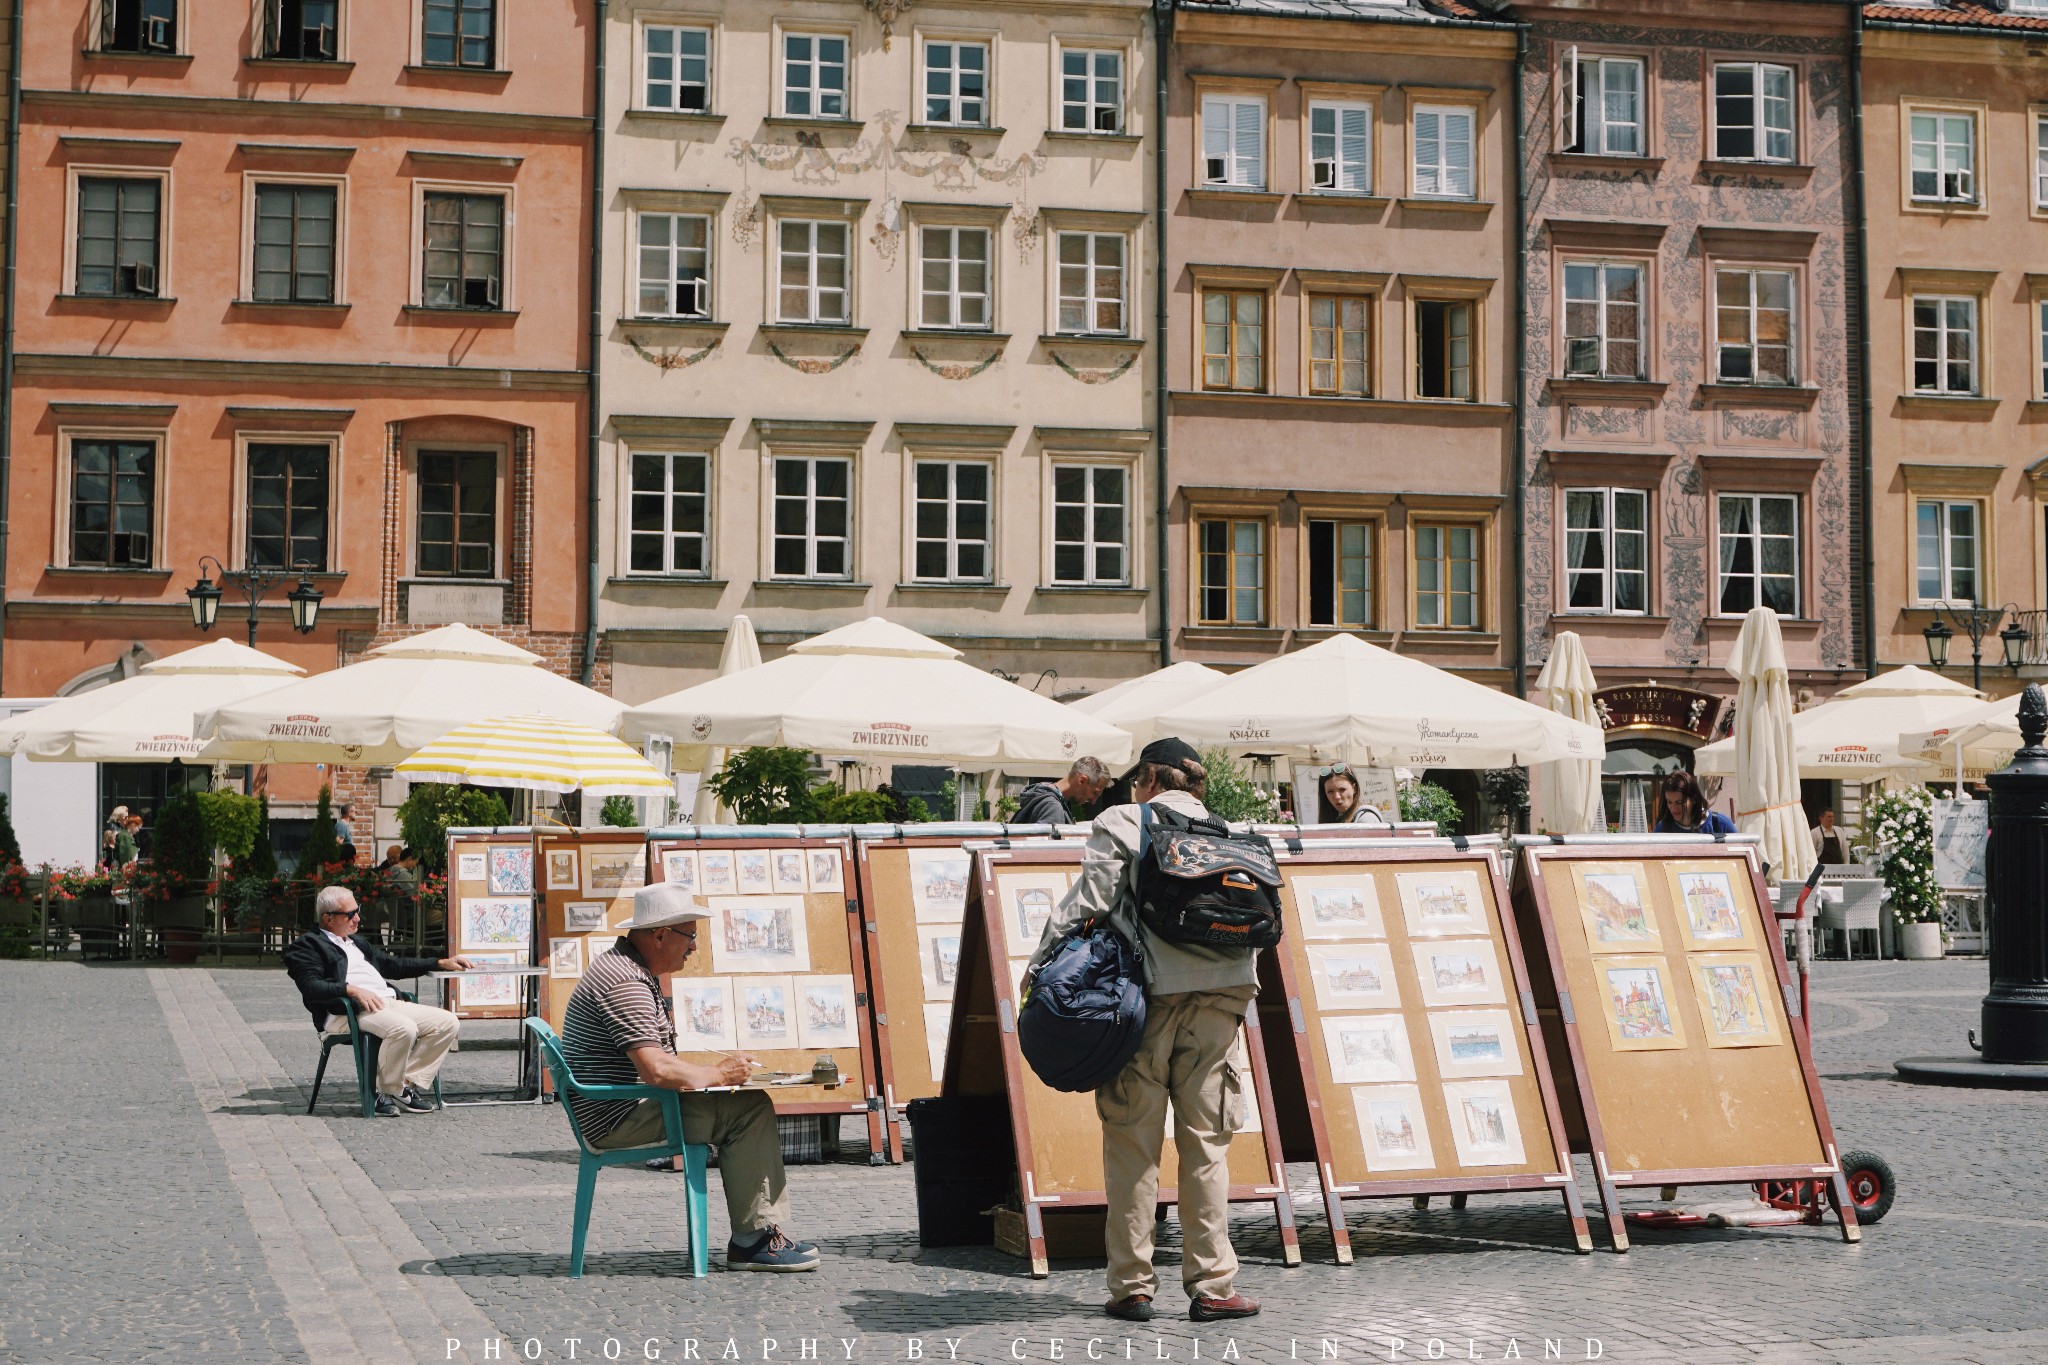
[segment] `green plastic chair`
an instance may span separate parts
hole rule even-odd
[[[537,1037],[543,1061],[581,1152],[573,1224],[570,1278],[583,1276],[588,1226],[598,1172],[602,1167],[644,1162],[653,1157],[683,1157],[692,1276],[703,1279],[709,1272],[709,1230],[707,1180],[708,1145],[685,1143],[679,1093],[646,1084],[588,1084],[577,1081],[566,1062],[558,1036],[544,1020],[529,1017],[524,1024]],[[617,1150],[599,1150],[590,1145],[568,1100],[571,1095],[603,1100],[656,1098],[664,1106],[665,1142]]]
[[[361,1114],[366,1120],[375,1116],[375,1076],[380,1052],[381,1038],[361,1030],[356,1007],[352,999],[344,997],[342,1002],[349,1022],[349,1029],[346,1034],[321,1031],[322,1050],[307,1110],[308,1116],[314,1112],[332,1050],[344,1044],[350,1046],[354,1059]],[[437,1106],[442,1105],[441,1082],[437,1073],[433,1090]],[[410,1003],[417,1003],[416,993],[399,990],[397,997]]]

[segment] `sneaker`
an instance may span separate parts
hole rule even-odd
[[[1108,1303],[1104,1310],[1108,1316],[1128,1321],[1144,1322],[1153,1320],[1156,1315],[1151,1296],[1143,1294],[1132,1294],[1122,1299]]]
[[[376,1096],[374,1112],[377,1117],[391,1117],[400,1116],[403,1112],[397,1100],[389,1094],[380,1093]]]
[[[406,1085],[398,1097],[398,1102],[404,1109],[416,1113],[433,1112],[436,1107],[432,1099],[414,1086]]]
[[[797,1272],[815,1270],[820,1259],[817,1249],[809,1244],[793,1242],[776,1227],[770,1227],[748,1248],[735,1241],[727,1243],[727,1269],[750,1271]]]
[[[1261,1310],[1261,1304],[1242,1295],[1235,1294],[1228,1298],[1217,1298],[1197,1295],[1190,1302],[1189,1319],[1199,1322],[1227,1319],[1246,1318],[1257,1315]]]

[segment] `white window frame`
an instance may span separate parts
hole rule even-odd
[[[1205,92],[1201,97],[1201,187],[1263,192],[1268,186],[1266,134],[1268,103],[1263,95],[1217,92]],[[1257,151],[1251,152],[1244,138],[1246,117],[1255,120],[1257,129]],[[1219,127],[1223,137],[1211,136]],[[1211,120],[1221,114],[1220,125]]]
[[[2048,109],[2036,107],[2032,113],[2034,164],[2033,185],[2033,204],[2037,213],[2048,212]]]
[[[65,236],[63,246],[63,278],[65,290],[72,295],[100,300],[139,302],[174,299],[173,266],[173,185],[170,169],[159,167],[73,164],[66,166]],[[80,295],[78,286],[81,179],[112,179],[153,180],[159,183],[156,242],[156,289],[152,294],[108,294]]]
[[[315,62],[342,63],[352,60],[347,44],[350,26],[350,0],[337,0],[335,21],[331,55],[319,57],[295,57],[275,58],[266,47],[265,40],[270,33],[271,15],[279,10],[281,0],[262,0],[262,12],[252,26],[250,56],[257,59]]]
[[[1906,113],[1907,170],[1909,198],[1916,203],[1977,205],[1980,201],[1978,181],[1978,122],[1975,112],[1937,107],[1925,108],[1908,106]],[[1921,118],[1935,120],[1932,139],[1919,138],[1915,125]],[[1950,152],[1959,146],[1964,153],[1962,170],[1949,170]],[[1922,147],[1929,150],[1934,164],[1928,169],[1916,165]],[[1933,175],[1932,188],[1923,194],[1920,182],[1921,175]],[[1959,124],[1966,133],[1959,143],[1950,139],[1950,132]]]
[[[1716,61],[1713,66],[1709,96],[1713,117],[1710,133],[1713,160],[1788,164],[1796,162],[1798,154],[1798,126],[1799,68],[1783,63],[1755,61]],[[1752,154],[1746,157],[1724,155],[1720,150],[1721,114],[1720,73],[1735,70],[1747,70],[1751,73],[1752,90],[1749,97],[1749,127],[1753,138]],[[1783,73],[1786,84],[1785,123],[1781,129],[1766,122],[1771,100],[1765,89],[1766,73]],[[1781,132],[1787,149],[1783,155],[1772,154],[1769,149],[1769,138]]]
[[[1127,49],[1117,46],[1079,42],[1058,45],[1058,59],[1054,71],[1054,105],[1058,121],[1053,131],[1069,135],[1122,135],[1126,130],[1125,103],[1128,91],[1129,57]],[[1104,56],[1115,58],[1114,101],[1105,102],[1100,98],[1102,77],[1095,70],[1097,59]],[[1070,80],[1081,80],[1086,93],[1079,102],[1069,99],[1066,84]],[[1066,73],[1066,64],[1071,57],[1082,57],[1086,72],[1077,78]],[[1066,116],[1076,108],[1083,114],[1080,128],[1070,125]],[[1106,113],[1109,127],[1100,126]]]
[[[660,446],[639,447],[624,446],[620,572],[624,577],[706,579],[711,575],[715,460],[713,451],[701,448]],[[674,553],[676,536],[693,534],[674,530],[674,498],[694,495],[676,492],[677,462],[688,460],[700,461],[704,476],[701,496],[703,529],[695,534],[700,544],[700,569],[676,568]],[[649,458],[662,460],[665,487],[660,494],[663,527],[658,533],[635,530],[635,502],[642,494],[635,482],[637,462]],[[643,534],[660,536],[662,567],[655,569],[635,568],[634,541]]]
[[[492,313],[504,314],[518,311],[516,260],[517,208],[516,189],[511,185],[493,182],[469,182],[415,179],[413,183],[412,266],[411,302],[414,306],[425,307],[426,252],[425,231],[426,197],[430,194],[497,196],[504,202],[501,220],[499,300],[495,308],[488,310],[467,310],[440,305],[436,311]]]
[[[671,210],[637,209],[632,214],[632,238],[630,256],[632,262],[631,313],[633,317],[708,320],[714,317],[715,215],[697,212]],[[699,306],[694,312],[679,308],[677,270],[679,257],[689,249],[676,246],[674,226],[678,220],[694,220],[701,224],[704,242],[702,272],[697,291]],[[647,312],[642,304],[649,277],[645,274],[644,253],[650,249],[664,251],[668,265],[664,287],[671,306],[665,311]],[[654,218],[670,219],[670,242],[664,247],[649,248],[643,242],[642,236],[645,223]]]
[[[1304,135],[1308,145],[1309,172],[1305,187],[1309,192],[1370,196],[1373,184],[1372,148],[1374,133],[1374,108],[1369,101],[1310,98],[1305,112]],[[1352,139],[1342,130],[1346,114],[1356,114],[1362,126],[1356,133],[1355,155],[1346,156],[1346,143]],[[1327,115],[1332,128],[1325,132],[1317,128],[1318,115]],[[1329,155],[1318,155],[1326,149]]]
[[[90,18],[92,40],[86,48],[91,54],[132,55],[134,50],[102,47],[100,41],[100,36],[108,22],[107,13],[113,6],[113,0],[92,0]],[[190,23],[189,0],[177,0],[172,26],[174,30],[169,48],[161,50],[163,55],[178,56],[191,56],[189,44]],[[159,50],[145,47],[144,51],[154,52]],[[260,42],[260,24],[257,37]]]
[[[1711,269],[1715,357],[1712,382],[1723,384],[1742,384],[1760,387],[1796,386],[1799,382],[1800,274],[1789,269],[1715,263]],[[1759,318],[1764,311],[1758,303],[1760,277],[1770,275],[1785,278],[1787,307],[1785,378],[1779,381],[1758,378]],[[1725,305],[1720,298],[1720,284],[1723,276],[1740,276],[1746,278],[1748,298],[1746,305]],[[1720,339],[1722,315],[1733,312],[1745,319],[1747,341],[1743,343],[1726,343]],[[1746,350],[1750,353],[1749,378],[1727,376],[1722,363],[1723,351]]]
[[[766,492],[768,513],[765,574],[768,579],[784,581],[853,581],[857,502],[855,497],[858,462],[852,452],[838,453],[799,451],[771,451]],[[817,528],[817,513],[821,498],[817,491],[818,465],[827,462],[842,464],[846,473],[846,529],[843,537],[820,537]],[[787,574],[776,569],[777,542],[789,538],[776,533],[776,511],[785,498],[801,502],[805,509],[805,570]],[[785,462],[800,463],[806,467],[806,491],[800,495],[781,495],[777,473]],[[843,545],[843,571],[836,573],[818,572],[820,545],[836,539]]]
[[[996,286],[994,274],[997,235],[988,227],[939,223],[917,225],[917,307],[912,327],[933,330],[991,331],[994,327]],[[983,289],[979,292],[963,290],[961,280],[963,259],[960,249],[964,236],[978,236],[982,243]],[[935,264],[943,267],[946,277],[944,285],[936,290],[929,285],[928,273]],[[925,309],[933,299],[943,304],[944,320],[931,321]],[[945,256],[929,254],[935,233],[945,243]],[[971,320],[972,305],[979,303],[980,320]]]
[[[852,121],[853,42],[850,33],[828,29],[777,28],[774,51],[776,100],[775,109],[779,117],[820,120]],[[837,93],[841,107],[837,113],[821,113],[818,107],[829,92],[822,91],[819,82],[822,71],[834,64],[840,72],[841,82]],[[790,85],[790,44],[799,38],[812,41],[811,56],[804,61],[807,83],[800,86]],[[841,46],[842,60],[837,63],[825,63],[817,45],[820,40],[837,41]],[[802,92],[812,107],[806,112],[793,112],[790,107],[792,95]]]
[[[1649,495],[1646,489],[1619,487],[1572,487],[1564,490],[1563,609],[1564,614],[1641,616],[1649,610]],[[1573,562],[1572,537],[1582,535],[1596,537],[1600,543],[1602,564],[1594,568],[1577,568]],[[1599,525],[1585,527],[1574,526],[1571,521],[1573,498],[1598,498]],[[1626,575],[1641,579],[1640,607],[1620,607],[1617,578]],[[1573,604],[1575,581],[1589,577],[1598,578],[1601,599],[1594,605]],[[1639,507],[1639,526],[1633,530],[1618,526],[1617,504],[1623,499],[1633,499]],[[1623,536],[1637,539],[1639,569],[1620,568],[1618,551]]]
[[[341,519],[339,506],[342,451],[342,434],[337,431],[293,431],[248,429],[235,432],[234,472],[236,497],[231,535],[232,563],[241,570],[250,567],[249,545],[252,490],[251,448],[276,445],[324,446],[327,450],[327,487],[325,511],[326,564],[314,569],[316,573],[341,573],[339,532]]]
[[[102,567],[74,565],[71,542],[75,443],[100,441],[150,443],[155,447],[152,483],[150,564],[113,572],[147,573],[160,570],[166,562],[164,542],[170,450],[168,429],[161,427],[128,428],[97,426],[61,426],[57,432],[56,539],[50,562],[59,567]]]
[[[1913,591],[1916,604],[1949,603],[1971,605],[1984,601],[1986,566],[1985,543],[1985,505],[1981,499],[1923,496],[1913,498]],[[1939,577],[1942,595],[1930,597],[1922,592],[1921,576],[1930,567],[1922,560],[1925,549],[1920,524],[1922,512],[1929,508],[1935,509],[1938,516],[1935,572]],[[1967,538],[1974,552],[1975,564],[1961,572],[1969,572],[1975,578],[1975,593],[1954,592],[1956,572],[1955,541]],[[1971,524],[1968,537],[1956,537],[1953,532],[1951,514],[1958,509],[1967,509]]]
[[[508,69],[507,59],[510,52],[508,26],[511,17],[506,0],[492,0],[492,43],[491,66],[482,67],[457,63],[432,63],[432,69],[438,71],[501,72]],[[422,0],[411,0],[411,59],[413,65],[426,66],[425,38],[425,6]]]
[[[922,583],[989,584],[995,580],[997,463],[986,459],[962,459],[939,457],[914,457],[910,463],[909,554],[907,580]],[[984,534],[978,538],[960,535],[960,513],[975,500],[962,498],[959,479],[963,469],[979,470],[984,480],[984,495],[981,501]],[[937,537],[919,534],[921,508],[933,503],[944,510],[945,534]],[[946,486],[943,498],[927,498],[923,495],[921,473],[928,468],[944,469]],[[921,570],[920,551],[929,545],[943,546],[946,568],[943,574],[927,574]],[[959,564],[962,550],[977,547],[981,551],[982,573],[963,572]]]
[[[243,209],[244,225],[238,301],[281,307],[316,307],[342,305],[348,302],[346,286],[348,187],[348,177],[288,173],[247,171],[243,178]],[[327,304],[262,301],[255,298],[255,266],[258,196],[259,188],[279,185],[329,187],[335,191],[335,232],[332,300]]]
[[[1907,301],[1907,314],[1909,347],[1906,358],[1910,389],[1912,393],[1948,396],[1975,396],[1982,392],[1981,304],[1974,294],[1909,294]],[[1955,362],[1948,358],[1948,339],[1957,335],[1967,336],[1969,376],[1967,386],[1956,387],[1949,385],[1949,366]],[[1923,387],[1918,380],[1918,342],[1924,332],[1935,338],[1935,384]],[[1937,305],[1937,321],[1933,327],[1923,327],[1916,316],[1922,303]],[[1951,323],[1950,306],[1963,303],[1967,310],[1967,325],[1959,328]]]
[[[2033,303],[2037,319],[2036,334],[2036,378],[2037,386],[2035,394],[2036,399],[2048,399],[2048,293],[2035,296]]]
[[[1562,150],[1572,154],[1626,157],[1648,157],[1648,66],[1644,56],[1606,53],[1580,54],[1576,47],[1566,48],[1562,78],[1569,95],[1566,110],[1568,120],[1561,130]],[[1609,123],[1606,114],[1607,72],[1610,67],[1634,72],[1634,120]],[[1578,145],[1580,114],[1586,107],[1587,94],[1583,72],[1588,66],[1594,69],[1598,84],[1597,118],[1588,120],[1587,139],[1599,145]],[[1610,130],[1633,129],[1634,146],[1617,149]]]
[[[771,288],[773,292],[775,320],[779,323],[804,325],[851,326],[853,298],[854,224],[839,218],[805,218],[792,216],[774,219],[775,248],[772,264]],[[807,263],[807,282],[802,286],[808,298],[806,316],[788,317],[782,310],[784,288],[798,287],[783,284],[783,264],[788,253],[783,245],[783,232],[792,227],[807,228],[807,247],[800,255]],[[840,297],[839,316],[822,316],[820,308],[821,299],[834,291],[820,283],[819,265],[827,257],[818,246],[820,228],[836,228],[842,235],[842,254],[845,262],[844,287],[836,291]]]
[[[1558,295],[1564,309],[1559,315],[1561,372],[1566,378],[1641,379],[1647,376],[1650,324],[1648,303],[1649,271],[1644,261],[1593,257],[1573,257],[1563,260]],[[1573,302],[1589,303],[1595,308],[1597,360],[1592,370],[1572,368],[1570,314]],[[1628,373],[1614,373],[1609,357],[1611,347],[1631,341],[1617,336],[1612,327],[1611,312],[1632,306],[1636,314],[1636,326],[1632,340],[1637,349],[1636,367]],[[1610,300],[1608,271],[1629,270],[1636,276],[1637,301],[1632,305]],[[1593,269],[1598,291],[1591,300],[1575,300],[1569,288],[1573,268]]]
[[[1055,232],[1053,259],[1055,298],[1052,332],[1059,335],[1131,336],[1130,267],[1134,247],[1130,233],[1072,229]],[[1085,262],[1070,266],[1065,260],[1065,245],[1071,238],[1086,241]],[[1103,303],[1114,301],[1119,325],[1111,329],[1093,325]],[[1074,329],[1064,325],[1064,313],[1069,300],[1079,303],[1087,323]],[[1120,261],[1113,267],[1103,265],[1100,260],[1102,242],[1115,241]],[[1083,293],[1069,295],[1064,288],[1068,269],[1078,270],[1083,283]],[[1112,295],[1098,287],[1103,276],[1114,268],[1120,284]]]
[[[1467,200],[1477,199],[1478,165],[1478,108],[1468,104],[1418,103],[1410,109],[1409,122],[1412,153],[1412,193],[1413,197]],[[1453,120],[1463,120],[1466,161],[1463,171],[1465,182],[1461,188],[1456,183],[1457,167],[1447,152],[1457,141],[1447,135]],[[1435,136],[1427,139],[1423,131],[1425,118],[1435,119]],[[1424,162],[1425,145],[1433,145],[1436,150],[1435,159]]]
[[[716,30],[708,24],[644,22],[639,27],[640,49],[632,108],[662,114],[708,114],[712,111],[716,60]],[[694,87],[696,83],[683,81],[681,74],[683,61],[690,60],[681,54],[681,37],[685,33],[702,35],[704,69],[702,105],[696,109],[685,109],[678,102],[684,89]],[[664,83],[672,102],[666,106],[657,105],[649,97],[656,85],[650,70],[656,55],[653,51],[652,37],[657,31],[673,35],[676,49],[667,56],[672,65],[670,78]]]
[[[1136,488],[1136,468],[1130,461],[1077,458],[1053,461],[1050,465],[1046,504],[1050,513],[1047,530],[1048,557],[1046,581],[1055,587],[1124,587],[1132,585],[1135,559],[1133,505]],[[1097,500],[1096,475],[1102,471],[1114,471],[1122,481],[1118,538],[1113,542],[1102,540],[1095,535],[1097,513],[1109,504]],[[1084,573],[1078,577],[1059,576],[1059,552],[1062,545],[1079,547],[1083,557]],[[1077,507],[1083,520],[1081,537],[1062,539],[1058,534],[1058,516],[1062,507]],[[1081,472],[1083,497],[1080,502],[1062,501],[1057,493],[1060,472]],[[1122,573],[1113,577],[1096,573],[1098,552],[1113,547],[1121,557]]]
[[[985,38],[956,38],[942,34],[920,35],[916,101],[917,122],[930,126],[984,128],[992,125],[995,43]],[[978,116],[967,117],[967,105],[977,98],[962,93],[959,54],[968,48],[981,52],[982,93],[978,98]],[[942,68],[933,66],[934,49],[946,52],[953,64]],[[947,89],[941,94],[932,93],[931,84],[936,75],[943,75]],[[933,117],[931,101],[941,98],[946,105],[942,117]]]
[[[1766,579],[1784,578],[1786,574],[1764,573],[1762,548],[1766,537],[1762,529],[1761,509],[1765,502],[1790,503],[1792,562],[1789,575],[1792,593],[1791,611],[1781,611],[1781,615],[1797,618],[1802,610],[1803,588],[1801,580],[1804,531],[1800,496],[1792,494],[1716,491],[1715,496],[1715,525],[1713,614],[1719,616],[1742,616],[1747,610],[1724,609],[1722,603],[1727,583],[1734,578],[1746,578],[1752,582],[1752,606],[1764,604],[1763,587]],[[1753,569],[1745,574],[1734,574],[1721,568],[1722,547],[1731,538],[1748,539]],[[1722,514],[1725,502],[1738,499],[1749,504],[1755,529],[1745,536],[1728,531]]]

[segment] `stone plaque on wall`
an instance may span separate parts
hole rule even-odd
[[[1572,403],[1565,410],[1565,434],[1569,439],[1585,441],[1619,442],[1633,444],[1648,443],[1652,438],[1649,408],[1645,405],[1597,405]]]
[[[477,626],[503,624],[505,590],[502,584],[449,582],[441,583],[414,582],[407,585],[407,623],[416,626],[432,626],[459,623]]]
[[[1726,446],[1771,447],[1795,447],[1804,445],[1804,413],[1799,410],[1743,407],[1723,407],[1718,410],[1719,443]]]

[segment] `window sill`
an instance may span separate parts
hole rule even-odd
[[[1722,614],[1716,613],[1703,618],[1702,628],[1715,635],[1733,636],[1741,629],[1746,619],[1744,614]],[[1816,636],[1824,623],[1817,618],[1779,616],[1781,628],[1792,634],[1804,638]]]
[[[969,125],[914,123],[906,125],[905,132],[915,135],[972,137],[977,136],[1002,137],[1008,130],[1004,127],[989,125]]]
[[[1277,205],[1287,197],[1283,194],[1254,188],[1232,188],[1220,186],[1190,186],[1184,190],[1185,198],[1200,203],[1235,203],[1259,205]]]
[[[1653,177],[1660,172],[1665,163],[1665,157],[1569,152],[1551,152],[1547,159],[1548,166],[1554,171],[1591,170],[1623,170],[1644,172]]]
[[[832,117],[769,115],[761,118],[761,126],[765,128],[811,129],[820,130],[857,130],[865,126],[865,120],[848,117]]]
[[[1979,395],[1940,395],[1915,393],[1897,395],[1895,402],[1902,412],[1926,415],[1945,415],[1955,417],[1988,416],[1995,412],[2002,400],[1996,397]]]
[[[1056,333],[1038,335],[1038,343],[1048,346],[1074,346],[1104,350],[1125,350],[1144,347],[1143,339],[1125,335],[1106,333]]]
[[[407,304],[401,310],[405,315],[428,319],[476,322],[487,321],[511,323],[520,316],[519,310],[421,305]]]
[[[1411,625],[1402,632],[1402,645],[1420,644],[1475,647],[1498,647],[1502,636],[1496,631],[1418,626]]]
[[[1632,397],[1660,399],[1668,388],[1667,382],[1640,379],[1610,378],[1583,376],[1551,377],[1547,384],[1553,397]]]
[[[1811,411],[1817,401],[1821,388],[1811,385],[1781,385],[1704,382],[1698,385],[1697,392],[1702,399],[1723,403],[1745,403],[1757,406],[1790,407]]]
[[[1141,135],[1119,132],[1113,133],[1063,129],[1047,129],[1043,135],[1046,140],[1080,145],[1090,143],[1120,146],[1137,146],[1143,142]]]
[[[755,580],[751,586],[756,590],[821,590],[866,593],[876,586],[870,582],[839,579],[797,578],[773,578]]]
[[[1169,396],[1176,399],[1240,401],[1334,408],[1340,407],[1390,411],[1425,409],[1436,411],[1471,411],[1492,414],[1511,412],[1514,406],[1507,403],[1480,402],[1466,399],[1422,397],[1407,398],[1345,397],[1297,394],[1280,394],[1261,391],[1199,390],[1169,390]]]
[[[446,585],[472,587],[497,587],[509,590],[512,585],[510,578],[494,577],[475,577],[452,575],[423,575],[416,573],[399,577],[397,581],[400,586],[439,586]]]
[[[685,574],[628,573],[609,577],[606,581],[609,587],[636,587],[689,588],[711,590],[723,590],[728,584],[728,580]]]
[[[1468,199],[1408,196],[1400,198],[1398,202],[1404,209],[1414,211],[1465,213],[1483,215],[1489,214],[1495,206],[1493,202]]]
[[[406,73],[439,76],[448,75],[502,80],[512,74],[509,69],[497,68],[480,68],[467,66],[418,63],[406,64],[403,69]]]
[[[776,322],[759,324],[758,330],[764,337],[821,335],[840,336],[864,340],[870,329],[846,324],[833,324]]]
[[[906,581],[895,583],[894,588],[898,592],[951,593],[997,596],[1007,595],[1012,589],[1012,585],[1005,583],[926,581]]]
[[[700,125],[714,128],[726,122],[726,114],[702,111],[661,110],[642,108],[629,108],[623,112],[627,118]]]
[[[1933,214],[1947,214],[1984,215],[1989,212],[1984,203],[1979,201],[1943,200],[1909,198],[1904,207],[1906,211]]]
[[[106,304],[126,306],[172,306],[178,301],[175,296],[59,293],[54,301],[61,303]]]
[[[1281,628],[1262,625],[1236,625],[1220,623],[1188,622],[1181,627],[1181,635],[1187,640],[1221,643],[1258,643],[1281,644],[1289,633]]]
[[[150,577],[167,580],[173,576],[175,571],[170,568],[158,568],[87,566],[78,566],[50,564],[45,566],[44,573],[54,577],[103,578],[114,577]]]
[[[264,69],[273,69],[281,72],[294,71],[332,71],[346,75],[355,68],[355,62],[316,58],[259,57],[246,57],[242,59],[244,65]]]
[[[899,334],[904,341],[929,343],[968,342],[992,343],[999,347],[1007,345],[1011,334],[970,328],[905,328]]]
[[[732,325],[728,322],[706,318],[622,316],[615,320],[622,326],[683,332],[714,332],[722,334]]]
[[[1597,623],[1617,627],[1638,628],[1642,634],[1661,634],[1668,628],[1671,620],[1670,616],[1642,613],[1626,613],[1585,610],[1553,613],[1548,620],[1552,628],[1572,628]]]
[[[1741,176],[1776,179],[1810,179],[1816,168],[1809,164],[1786,162],[1703,158],[1699,164],[1701,173],[1718,176]]]
[[[279,300],[235,299],[230,301],[230,307],[238,309],[250,309],[272,311],[289,311],[346,314],[353,306],[347,303]]]
[[[1036,595],[1089,595],[1145,598],[1150,596],[1150,590],[1125,584],[1039,584],[1033,590]]]
[[[148,51],[130,51],[95,49],[82,49],[82,55],[89,60],[135,61],[175,63],[189,63],[194,59],[190,53],[172,53]]]
[[[1383,209],[1393,201],[1388,196],[1334,191],[1304,191],[1295,193],[1292,197],[1296,202],[1315,207],[1333,207],[1344,206],[1375,210]]]

